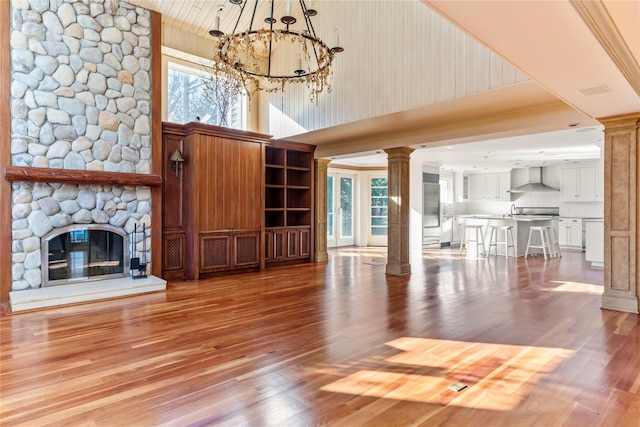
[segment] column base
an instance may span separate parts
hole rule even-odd
[[[328,261],[329,257],[327,252],[316,252],[314,255],[314,262],[323,262]]]
[[[386,274],[390,275],[399,276],[407,275],[411,274],[411,268],[410,264],[406,263],[408,264],[387,264],[386,267]]]
[[[637,298],[631,297],[620,297],[609,295],[602,295],[602,303],[601,308],[604,309],[639,314],[639,303]]]

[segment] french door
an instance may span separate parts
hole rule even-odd
[[[327,247],[348,246],[354,245],[355,241],[354,236],[354,176],[345,174],[335,173],[329,173],[327,184]]]

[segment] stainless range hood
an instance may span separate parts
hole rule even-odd
[[[542,181],[542,167],[532,167],[528,169],[529,179],[528,183],[511,189],[509,192],[512,193],[541,192],[557,192],[561,190],[545,185]]]

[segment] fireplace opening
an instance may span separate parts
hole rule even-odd
[[[126,276],[128,272],[128,252],[127,235],[121,229],[108,225],[93,224],[89,225],[73,225],[55,230],[43,238],[42,249],[43,263],[42,261],[43,281],[44,286],[73,283],[79,281],[99,280]]]

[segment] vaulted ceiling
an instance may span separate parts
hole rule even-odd
[[[640,1],[563,0],[543,1],[491,1],[477,0],[437,1],[421,0],[429,7],[528,75],[532,82],[374,118],[356,121],[293,136],[287,139],[318,145],[318,156],[347,156],[353,153],[367,153],[396,146],[430,147],[563,130],[578,123],[578,127],[592,127],[598,124],[597,118],[640,111]],[[217,8],[226,3],[222,25],[230,25],[235,19],[228,2],[204,0],[130,0],[135,4],[161,12],[164,22],[198,34],[205,34],[211,27]],[[385,16],[379,16],[378,28],[385,28]],[[276,1],[276,7],[283,10],[285,1]],[[357,48],[357,40],[350,40],[351,49]],[[342,2],[332,2],[332,7],[340,7]]]

